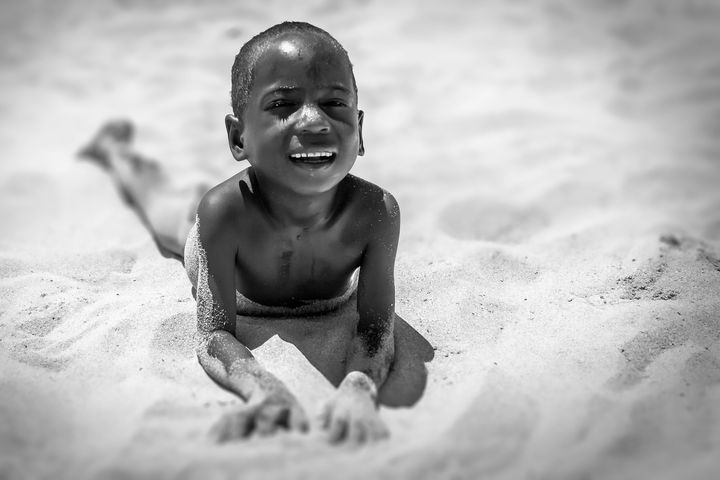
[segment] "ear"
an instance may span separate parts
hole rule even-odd
[[[364,117],[364,113],[361,109],[358,112],[358,123],[359,143],[358,156],[363,156],[365,152],[362,133],[362,129]]]
[[[244,125],[243,125],[242,120],[231,114],[225,116],[225,124],[227,132],[229,145],[232,154],[236,161],[240,161],[247,160],[247,155],[244,149],[244,144],[242,134]]]

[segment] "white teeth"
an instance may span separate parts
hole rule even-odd
[[[332,156],[332,152],[310,152],[308,153],[299,153],[291,154],[290,157],[295,159],[302,158],[328,158]]]

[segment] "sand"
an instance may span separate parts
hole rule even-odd
[[[711,479],[720,472],[720,204],[720,4],[699,1],[378,2],[214,2],[66,1],[35,0],[0,4],[0,479],[265,478]],[[138,149],[158,159],[179,184],[222,178],[242,167],[229,157],[222,119],[228,111],[229,68],[236,50],[249,36],[282,19],[305,19],[329,30],[347,47],[354,63],[365,120],[366,154],[353,172],[391,190],[402,206],[403,224],[396,269],[397,312],[435,348],[424,395],[413,407],[381,409],[393,435],[384,443],[357,448],[329,446],[317,431],[218,445],[208,435],[212,423],[238,401],[212,384],[193,354],[194,304],[182,265],[159,255],[148,233],[120,200],[109,178],[95,166],[77,161],[73,154],[107,118],[128,117],[138,125]],[[296,349],[274,337],[255,353],[295,389],[310,411],[332,388]]]

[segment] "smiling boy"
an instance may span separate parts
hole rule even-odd
[[[195,209],[198,190],[175,189],[157,164],[131,151],[132,126],[127,122],[110,122],[80,154],[95,161],[110,173],[127,202],[135,209],[164,255],[183,260],[197,300],[198,358],[206,373],[219,385],[245,400],[245,406],[224,416],[214,428],[220,440],[272,433],[279,429],[306,431],[309,421],[301,405],[284,384],[257,362],[251,351],[274,334],[294,345],[338,388],[322,413],[321,424],[332,440],[367,441],[385,437],[388,432],[378,413],[378,390],[386,380],[391,365],[403,364],[403,372],[388,379],[396,393],[386,393],[389,404],[408,405],[401,397],[417,397],[425,386],[421,348],[408,348],[412,329],[394,313],[394,265],[401,219],[397,202],[388,192],[349,173],[358,155],[363,155],[362,126],[363,112],[358,109],[357,89],[351,63],[344,48],[325,31],[306,23],[285,22],[260,33],[242,47],[232,68],[232,112],[225,120],[230,150],[236,161],[247,160],[251,166],[206,192],[193,216],[187,217],[187,201]],[[414,377],[404,365],[420,364],[421,368]],[[406,333],[396,337],[395,327]]]
[[[225,120],[231,153],[237,161],[248,160],[250,167],[208,191],[199,204],[196,224],[191,230],[184,252],[186,268],[197,289],[198,330],[204,338],[197,355],[207,374],[220,385],[247,401],[249,407],[226,417],[219,428],[224,438],[243,436],[253,430],[263,434],[279,428],[306,430],[308,419],[293,394],[255,360],[243,339],[252,336],[252,326],[237,326],[236,314],[244,302],[283,309],[289,315],[317,305],[345,299],[357,288],[357,326],[345,359],[346,374],[324,412],[323,424],[332,439],[378,439],[388,434],[377,412],[377,390],[385,380],[394,356],[394,263],[400,227],[399,207],[392,195],[377,186],[348,174],[358,155],[363,155],[362,128],[363,112],[358,109],[355,79],[347,53],[329,33],[306,23],[286,22],[267,29],[243,46],[232,69],[232,112]]]

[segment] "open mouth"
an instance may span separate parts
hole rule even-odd
[[[335,153],[326,151],[322,151],[318,152],[306,152],[290,154],[289,157],[293,162],[309,165],[321,165],[329,163],[335,160],[336,155]]]

